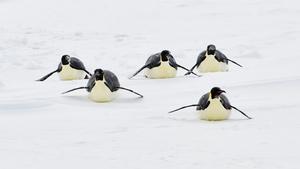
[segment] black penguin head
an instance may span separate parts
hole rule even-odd
[[[164,62],[168,61],[168,55],[171,53],[167,50],[163,50],[161,53],[161,60]]]
[[[215,45],[211,45],[213,44],[207,46],[207,54],[210,55],[214,55],[216,51],[216,49]]]
[[[213,87],[215,88],[212,88],[210,92],[211,96],[212,99],[217,98],[223,93],[227,93],[226,92],[218,87]]]
[[[70,63],[71,59],[69,55],[63,55],[61,59],[61,63],[64,65],[68,65]]]
[[[94,72],[94,73],[96,80],[97,82],[97,80],[101,80],[101,82],[104,78],[104,71],[101,69],[96,69]]]

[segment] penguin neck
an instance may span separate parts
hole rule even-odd
[[[161,60],[160,64],[161,62],[161,66],[168,65],[169,65],[169,60],[167,61],[163,61]]]
[[[209,95],[209,100],[219,99],[221,97],[218,96],[213,98],[211,92]]]
[[[216,53],[214,54],[209,54],[206,52],[205,56],[208,57],[215,57]]]
[[[95,84],[102,84],[103,82],[103,85],[106,81],[104,77],[103,80],[97,80],[96,79]]]
[[[62,66],[63,67],[69,67],[70,65],[70,63],[64,65],[63,63]]]
[[[164,61],[160,60],[161,64],[168,64],[169,63],[169,59],[168,61]]]

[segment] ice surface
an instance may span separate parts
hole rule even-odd
[[[122,169],[208,169],[216,168],[235,169],[299,169],[300,127],[300,101],[297,97],[300,90],[299,52],[300,36],[300,2],[296,0],[285,1],[273,0],[242,0],[238,1],[230,0],[219,1],[215,0],[81,0],[74,1],[68,0],[0,0],[0,94],[0,168],[7,169],[99,168]],[[134,89],[144,95],[144,99],[138,99],[133,95],[125,91],[120,91],[117,99],[110,103],[100,104],[89,101],[85,91],[78,91],[65,95],[59,93],[72,88],[86,85],[87,80],[63,82],[55,75],[44,82],[36,82],[35,80],[56,69],[62,54],[67,54],[80,58],[85,64],[89,71],[99,68],[109,69],[118,75],[122,86]],[[197,55],[211,43],[233,60],[243,65],[242,69],[230,63],[230,72],[205,74],[201,79],[194,76],[182,76],[186,72],[179,70],[177,78],[171,79],[153,80],[145,79],[141,74],[132,80],[126,78],[144,64],[149,55],[168,48],[175,57],[177,62],[189,68],[196,62]],[[230,120],[221,122],[208,122],[199,120],[194,109],[186,109],[170,115],[166,112],[187,104],[197,103],[199,98],[214,86],[219,86],[227,91],[227,95],[233,105],[241,109],[254,119],[250,121],[234,110]]]

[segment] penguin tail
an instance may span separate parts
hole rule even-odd
[[[236,110],[242,114],[249,119],[253,119],[250,117],[242,111],[237,108],[233,106],[230,107]]]
[[[77,87],[79,88],[75,88],[62,93],[63,94],[65,94],[76,90],[83,89],[88,89],[88,87]]]
[[[183,109],[190,107],[195,107],[200,105],[198,104],[191,104],[193,105],[189,105],[181,107],[177,109],[173,110],[167,113],[172,113],[180,110]]]

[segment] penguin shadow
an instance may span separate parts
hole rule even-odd
[[[177,75],[176,77],[172,78],[148,78],[145,76],[142,75],[138,76],[138,75],[133,78],[130,78],[130,76],[126,77],[130,80],[138,80],[136,81],[143,80],[164,80],[179,79],[184,79],[189,78],[194,79],[203,77],[203,75],[199,75],[199,77],[191,75]]]
[[[127,79],[132,80],[146,80],[150,78],[146,78],[146,77],[141,75],[141,76],[138,75],[133,78],[130,78],[130,76],[127,76]]]
[[[70,95],[68,96],[62,96],[66,99],[71,100],[77,102],[81,104],[83,103],[90,104],[102,104],[119,103],[132,103],[141,102],[143,99],[136,97],[128,97],[130,96],[126,97],[125,96],[123,97],[118,97],[111,101],[107,102],[96,102],[89,99],[88,96],[84,96],[76,95],[78,96]]]
[[[197,123],[195,122],[199,123],[200,120],[197,115],[197,112],[191,112],[189,113],[188,113],[184,115],[166,114],[168,115],[164,118],[166,118],[170,120],[176,121],[187,122],[192,122]]]
[[[191,75],[179,75],[174,78],[176,78],[180,79],[185,78],[189,78],[194,79],[203,77],[202,73],[201,75],[200,73],[199,77]]]
[[[242,119],[244,118],[239,119],[237,118],[224,120],[214,121],[201,120],[200,118],[186,118],[172,117],[168,117],[168,119],[176,121],[187,122],[199,123],[206,124],[216,124],[229,123],[236,122],[249,121],[249,119]]]
[[[166,117],[167,119],[175,121],[178,121],[192,123],[199,123],[200,120],[197,118],[186,118],[172,117]]]
[[[129,97],[125,96],[127,97],[119,97],[112,101],[114,103],[135,103],[142,102],[143,99],[141,98],[135,97],[131,97],[127,96]]]

